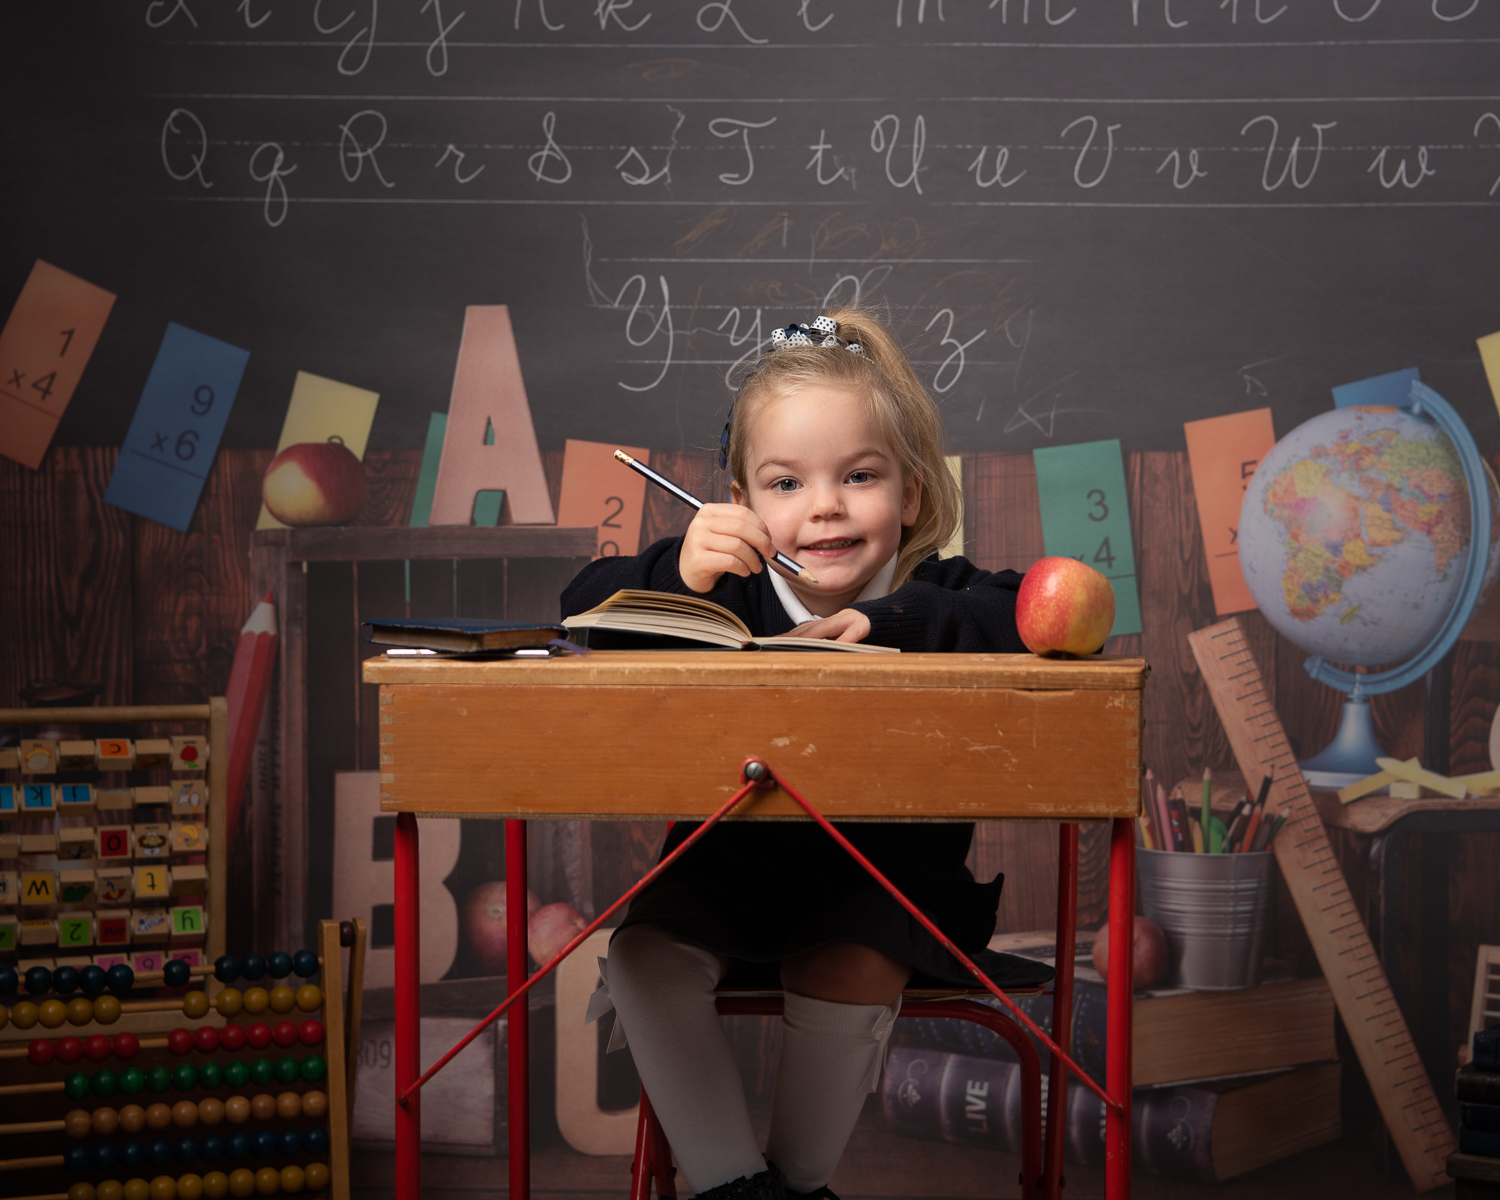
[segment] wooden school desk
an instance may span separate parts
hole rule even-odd
[[[420,1188],[417,817],[505,817],[509,935],[507,983],[513,1001],[526,971],[524,821],[551,818],[703,820],[740,794],[731,819],[805,819],[813,808],[835,821],[1112,820],[1106,1195],[1121,1200],[1130,1192],[1130,921],[1134,911],[1134,817],[1139,813],[1141,696],[1148,668],[1142,659],[1047,660],[1028,655],[657,652],[596,651],[584,657],[485,661],[380,657],[364,662],[364,680],[380,684],[381,809],[398,814],[395,865],[397,1152],[397,1200],[418,1200]],[[529,1139],[525,1002],[509,1015],[510,1200],[529,1198]],[[1076,886],[1076,828],[1064,826],[1062,877],[1069,893],[1059,928],[1059,1004],[1070,1002],[1073,890]],[[1060,1103],[1048,1125],[1048,1173],[1025,1190],[1056,1195],[1062,1148]],[[768,767],[779,786],[754,788],[747,759]],[[1065,1098],[1065,1064],[1054,1055],[1052,1095]]]

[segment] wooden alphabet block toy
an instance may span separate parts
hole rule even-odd
[[[131,858],[131,831],[129,826],[100,826],[97,830],[97,855],[100,859],[126,861]]]
[[[65,949],[86,948],[94,944],[94,919],[90,913],[63,913],[57,918],[58,942],[59,947]]]
[[[20,789],[14,785],[6,784],[0,784],[0,816],[7,817],[12,817],[18,814],[20,799]]]
[[[23,871],[20,875],[20,904],[28,907],[53,905],[57,903],[57,883],[55,871]]]
[[[99,869],[95,873],[96,896],[101,905],[116,907],[130,903],[133,895],[133,872],[128,868]]]
[[[17,871],[0,871],[0,907],[13,907],[18,903],[20,884],[20,877]]]
[[[6,833],[8,834],[0,834],[0,859],[12,859],[18,857],[20,853],[20,842],[19,835]]]
[[[58,790],[58,806],[59,812],[68,814],[93,812],[96,806],[93,785],[69,783],[61,785]]]
[[[20,835],[20,850],[22,855],[56,854],[58,845],[57,834],[50,833],[32,834],[24,833]]]
[[[63,740],[58,743],[57,769],[63,771],[91,770],[95,768],[96,762],[95,746],[93,740]]]
[[[59,938],[55,920],[44,918],[21,920],[20,925],[20,943],[24,946],[47,945],[56,945]]]
[[[155,950],[133,953],[128,960],[132,968],[137,974],[161,971],[166,961],[166,951]]]
[[[0,770],[19,770],[19,752],[17,747],[5,747],[0,749]]]
[[[145,900],[166,899],[170,894],[170,873],[164,865],[139,866],[135,869],[134,894],[136,899]]]
[[[171,768],[176,771],[200,771],[206,768],[209,750],[208,739],[200,736],[173,736],[171,740]]]
[[[136,859],[165,859],[170,852],[170,825],[166,823],[140,823],[133,826],[134,854]]]
[[[175,823],[171,824],[171,854],[176,855],[188,855],[205,853],[208,843],[208,833],[206,824],[194,822]]]
[[[172,813],[174,817],[191,818],[203,818],[206,813],[208,792],[207,783],[201,780],[179,781],[172,786]]]
[[[22,785],[20,799],[20,816],[49,816],[56,811],[54,786],[49,783],[27,783]]]
[[[166,943],[169,939],[171,927],[169,914],[165,910],[157,909],[136,909],[131,911],[130,924],[132,944]]]
[[[172,788],[165,786],[139,786],[133,789],[133,802],[136,807],[160,805],[167,805],[171,803]]]
[[[75,904],[91,902],[95,897],[96,876],[93,870],[85,868],[71,868],[59,870],[59,892],[60,902],[66,904]]]
[[[14,952],[18,945],[18,919],[13,916],[0,916],[0,951],[9,952]]]
[[[169,739],[138,739],[135,743],[135,769],[141,770],[170,767],[172,756],[172,747]]]
[[[95,846],[95,830],[90,827],[67,827],[60,830],[57,835],[57,848],[55,852],[59,860],[70,860],[89,859],[93,857]]]
[[[171,895],[176,896],[190,896],[207,894],[208,871],[203,865],[185,865],[173,868],[171,872]]]
[[[26,739],[19,743],[20,763],[20,771],[29,774],[54,774],[57,768],[58,742],[50,740]]]
[[[174,948],[180,945],[200,945],[206,935],[206,925],[203,908],[199,906],[184,906],[170,909],[171,931],[171,942]]]
[[[128,789],[94,789],[93,792],[96,808],[100,812],[117,812],[131,810],[134,806],[134,800],[132,790]]]
[[[103,946],[119,946],[128,945],[130,940],[130,912],[125,910],[99,909],[96,913],[96,934],[97,944]]]
[[[135,769],[136,758],[134,746],[129,739],[98,739],[95,743],[95,761],[98,769],[120,771]]]

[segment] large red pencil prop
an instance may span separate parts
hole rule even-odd
[[[232,666],[227,692],[229,736],[228,791],[226,798],[226,859],[232,849],[264,705],[268,691],[278,645],[278,628],[273,593],[269,590],[243,625]]]

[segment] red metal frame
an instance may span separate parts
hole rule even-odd
[[[1018,1047],[1018,1058],[1031,1053],[1036,1093],[1026,1092],[1023,1123],[1040,1119],[1039,1069],[1035,1050],[1016,1026],[1019,1022],[1052,1054],[1046,1147],[1027,1136],[1023,1156],[1023,1195],[1058,1197],[1062,1183],[1061,1165],[1067,1077],[1071,1073],[1106,1102],[1106,1198],[1128,1200],[1130,1193],[1131,972],[1135,858],[1133,821],[1121,818],[1112,822],[1109,914],[1110,948],[1107,994],[1107,1061],[1105,1089],[1084,1073],[1068,1055],[1077,869],[1077,826],[1062,826],[1059,866],[1058,980],[1054,996],[1053,1027],[1059,1038],[1049,1037],[826,819],[761,759],[745,763],[742,787],[642,879],[551,960],[512,991],[493,1012],[426,1072],[419,1074],[420,1030],[417,829],[413,814],[398,814],[395,854],[396,1017],[396,1200],[420,1200],[420,1087],[488,1026],[529,993],[532,987],[727,814],[755,787],[780,787],[975,976],[976,982],[1010,1009],[1010,1017],[977,1003],[984,1022]],[[529,1200],[529,1064],[527,1060],[525,1004],[509,1016],[510,1194],[513,1200]],[[526,853],[524,820],[506,823],[508,957],[509,980],[525,973]],[[644,1095],[631,1200],[647,1200],[653,1183],[661,1197],[675,1196],[668,1147]]]

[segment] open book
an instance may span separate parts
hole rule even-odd
[[[638,590],[621,590],[593,609],[564,619],[563,623],[573,640],[596,647],[627,647],[642,641],[628,636],[617,640],[613,634],[640,635],[740,649],[776,649],[878,653],[900,653],[896,648],[793,636],[755,637],[735,614],[715,603],[696,596]],[[606,634],[605,638],[593,636],[594,630]]]

